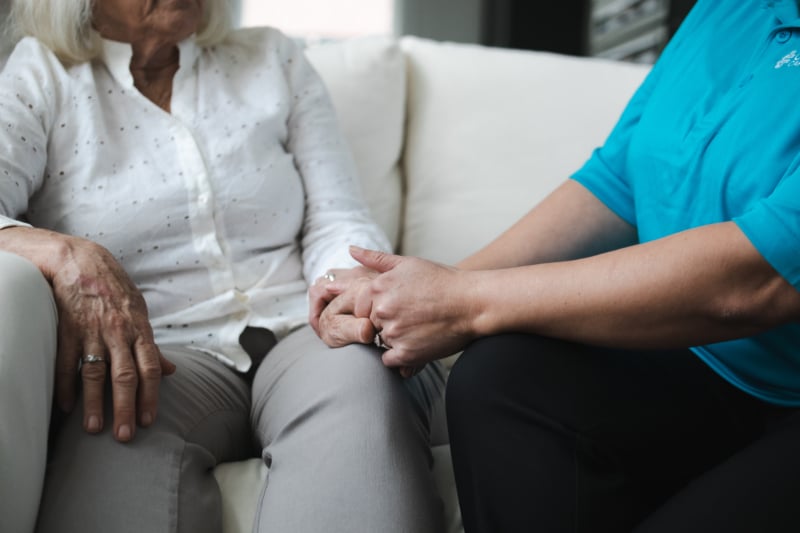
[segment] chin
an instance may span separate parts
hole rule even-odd
[[[181,35],[184,38],[198,31],[202,20],[202,10],[199,6],[198,0],[165,0],[171,9],[169,15],[164,17],[163,22],[163,27],[166,31]]]

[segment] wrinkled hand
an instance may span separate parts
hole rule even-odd
[[[337,289],[336,294],[330,290],[334,282],[320,276],[309,289],[309,323],[319,337],[331,347],[339,347],[354,343],[371,343],[375,335],[375,331],[369,319],[368,313],[359,317],[354,316],[351,309],[345,312],[329,313],[328,320],[333,317],[338,326],[334,328],[320,326],[320,321],[323,312],[335,298],[343,299],[338,302],[337,309],[345,308],[345,301],[354,301],[356,294],[379,273],[361,266],[348,269],[332,269],[328,273],[333,275]]]
[[[69,253],[63,265],[52,273],[51,282],[59,312],[57,369],[56,374],[56,398],[62,410],[70,412],[75,404],[79,368],[83,385],[84,429],[91,433],[100,432],[104,426],[103,400],[106,375],[110,375],[113,405],[113,434],[117,440],[124,442],[133,439],[137,422],[144,427],[151,425],[156,417],[160,379],[175,371],[175,366],[164,358],[154,341],[143,296],[111,254],[103,247],[82,239],[70,239]],[[105,363],[79,364],[88,353],[105,357]]]
[[[352,247],[351,255],[368,269],[381,274],[370,280],[363,280],[356,287],[351,283],[330,282],[327,287],[328,292],[337,295],[321,313],[320,324],[324,339],[348,338],[348,320],[341,318],[351,314],[358,319],[367,317],[388,348],[382,357],[385,366],[402,368],[406,377],[428,362],[457,352],[474,337],[471,328],[471,308],[469,300],[470,273],[414,257],[405,257]]]

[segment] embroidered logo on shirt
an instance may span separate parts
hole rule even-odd
[[[774,67],[775,69],[779,69],[783,67],[800,67],[800,55],[797,50],[792,50],[777,62]]]

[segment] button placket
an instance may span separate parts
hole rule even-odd
[[[214,215],[213,192],[208,173],[201,151],[191,131],[177,120],[172,129],[183,173],[184,183],[187,190],[189,213],[189,223],[191,227],[195,250],[204,258],[204,262],[210,267],[210,280],[217,295],[231,289],[234,280],[232,269],[224,251],[224,243],[220,242],[216,219]]]

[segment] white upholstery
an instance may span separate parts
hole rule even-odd
[[[525,52],[407,38],[396,40],[372,37],[310,47],[307,54],[328,85],[344,130],[356,158],[367,199],[376,218],[403,253],[449,262],[456,261],[490,241],[581,165],[594,147],[601,144],[648,69],[644,66],[536,52]],[[223,492],[226,533],[250,533],[255,503],[267,471],[261,461],[255,460],[220,465],[214,470]],[[448,445],[433,446],[435,481],[444,499],[448,533],[462,531],[450,464]]]
[[[393,245],[397,247],[400,230],[402,204],[401,179],[399,164],[403,143],[406,94],[406,74],[404,57],[397,43],[389,38],[370,37],[310,48],[307,55],[326,83],[333,99],[342,129],[351,146],[362,180],[364,193],[368,197],[374,217],[388,235]]]
[[[406,203],[402,252],[444,262],[456,262],[488,243],[579,167],[593,149],[602,142],[645,72],[641,66],[551,54],[443,43],[407,38],[401,43],[409,61],[409,94],[406,145],[403,159],[406,184]]]

